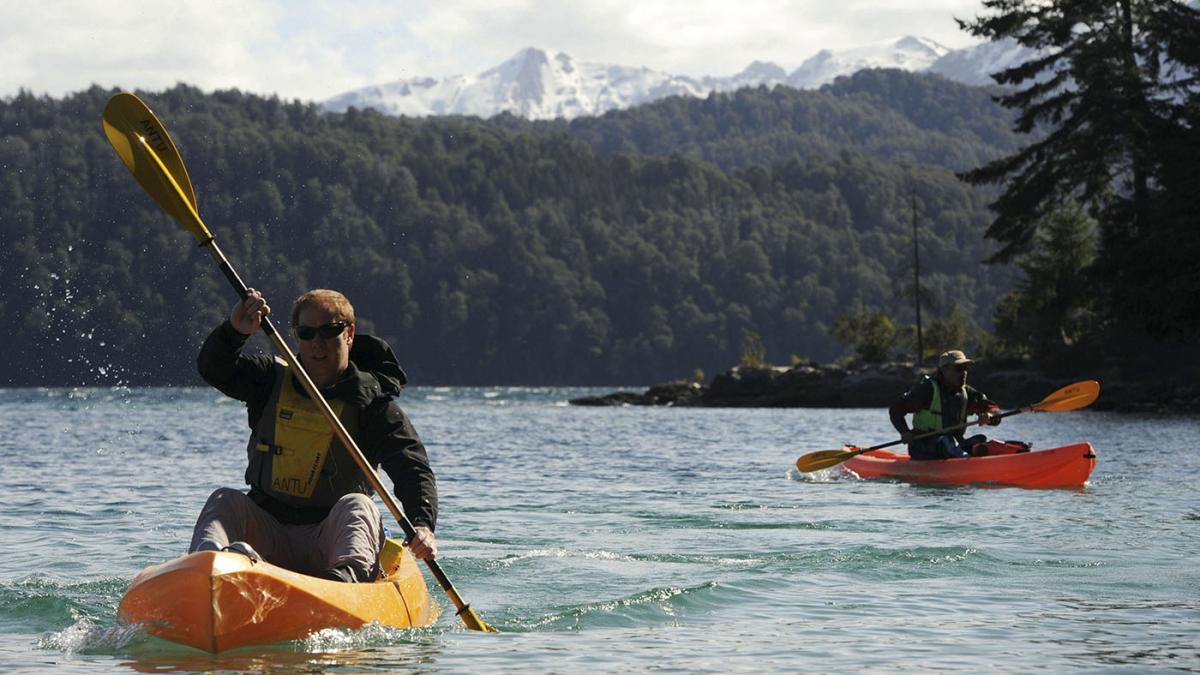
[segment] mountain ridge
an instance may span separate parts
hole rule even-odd
[[[625,109],[671,96],[703,97],[749,87],[781,85],[798,89],[815,89],[841,78],[869,68],[895,68],[912,72],[933,72],[951,80],[974,86],[992,84],[987,75],[1029,58],[1032,52],[1014,42],[986,43],[954,51],[928,38],[906,36],[836,51],[823,48],[790,72],[773,62],[755,61],[734,75],[695,78],[634,66],[580,62],[562,51],[552,55],[536,47],[526,47],[502,63],[475,75],[454,75],[443,78],[415,77],[348,91],[319,103],[323,111],[341,113],[351,108],[372,109],[392,116],[473,115],[486,119],[505,112],[528,119],[570,119],[600,115],[613,109]]]

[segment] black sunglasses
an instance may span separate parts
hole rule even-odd
[[[303,341],[308,341],[313,339],[319,335],[323,339],[330,339],[338,336],[342,334],[348,324],[347,322],[339,320],[315,327],[311,326],[300,325],[296,327],[296,334],[299,339]]]

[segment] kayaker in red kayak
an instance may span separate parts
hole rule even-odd
[[[913,441],[913,437],[964,424],[969,414],[977,414],[982,424],[999,425],[1001,418],[996,414],[1000,408],[980,391],[966,384],[969,367],[975,362],[959,350],[951,350],[939,355],[937,370],[930,376],[926,376],[888,408],[891,422],[907,445],[910,457],[919,460],[964,457],[986,453],[987,437],[982,434],[965,437],[962,428],[943,434]],[[905,417],[908,413],[913,415],[913,424],[910,430]]]
[[[250,288],[246,300],[235,306],[230,318],[208,336],[198,358],[199,371],[207,382],[230,397],[246,402],[252,431],[248,445],[247,494],[232,488],[218,488],[208,499],[195,526],[189,551],[233,550],[294,571],[340,581],[361,582],[374,578],[383,541],[382,521],[368,481],[286,365],[270,356],[241,354],[247,340],[271,311],[261,294]],[[435,558],[436,484],[424,447],[407,417],[393,399],[407,381],[390,347],[381,339],[356,333],[354,309],[342,293],[321,289],[307,292],[296,301],[291,317],[300,361],[374,467],[381,467],[393,480],[395,492],[416,532],[408,547],[417,559]]]

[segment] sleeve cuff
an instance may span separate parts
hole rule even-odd
[[[227,319],[221,325],[222,338],[232,346],[239,347],[245,343],[250,337],[239,332],[233,327],[231,321]]]

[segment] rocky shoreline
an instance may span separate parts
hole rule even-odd
[[[931,369],[909,363],[893,363],[874,366],[854,366],[803,364],[792,367],[732,368],[712,378],[709,384],[681,380],[654,385],[643,392],[620,391],[605,395],[571,399],[570,404],[582,406],[619,406],[623,405],[720,407],[870,407],[885,408]],[[1102,393],[1091,409],[1124,412],[1159,413],[1200,413],[1200,384],[1130,383],[1115,377],[1051,377],[1031,370],[1017,369],[990,370],[978,364],[971,372],[969,383],[983,391],[1005,410],[1035,403],[1058,389],[1079,380],[1100,379]]]

